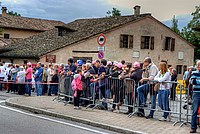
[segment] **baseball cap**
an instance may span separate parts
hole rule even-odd
[[[78,66],[82,66],[83,65],[83,61],[81,60],[77,60]]]
[[[123,65],[121,64],[123,63],[117,63],[116,66],[121,69]]]
[[[138,62],[134,62],[133,65],[134,68],[140,68],[140,63]]]

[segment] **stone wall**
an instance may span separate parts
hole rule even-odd
[[[125,26],[117,28],[104,34],[106,35],[107,41],[105,45],[105,59],[113,61],[120,61],[123,59],[128,62],[132,62],[137,61],[142,62],[145,57],[147,56],[151,57],[154,63],[158,66],[159,61],[163,59],[168,61],[168,64],[175,68],[178,65],[185,65],[189,66],[193,65],[194,53],[194,48],[190,45],[184,40],[169,29],[161,24],[161,23],[154,19],[149,17],[149,18],[144,19],[128,24]],[[97,41],[97,36],[95,36],[86,40],[55,51],[49,54],[56,55],[57,63],[67,63],[67,59],[70,57],[92,57],[94,60],[98,58],[96,53],[76,53],[72,51],[96,51],[98,46]],[[133,35],[133,49],[120,48],[120,34],[124,34]],[[140,44],[141,46],[141,36],[154,36],[154,50],[146,49],[141,49]],[[163,45],[165,41],[165,37],[170,37],[175,38],[175,51],[169,51],[163,50]],[[183,52],[184,60],[178,60],[178,52]],[[133,54],[134,50],[139,52],[139,58],[133,58]],[[41,62],[45,62],[45,55],[40,60]],[[179,75],[179,79],[183,76]]]

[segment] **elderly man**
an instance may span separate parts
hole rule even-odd
[[[192,104],[193,110],[192,114],[191,129],[190,133],[196,133],[197,125],[197,119],[198,109],[200,105],[200,60],[198,60],[196,64],[196,71],[192,72],[191,79],[190,77],[190,82],[193,86],[193,97],[192,95],[193,102]]]
[[[139,100],[139,103],[140,107],[144,107],[148,106],[146,104],[146,97],[148,93],[149,92],[150,92],[151,98],[151,109],[155,109],[156,105],[156,100],[157,92],[156,92],[153,90],[154,84],[150,82],[150,84],[147,83],[142,85],[137,88]],[[156,65],[154,64],[153,63],[150,57],[147,57],[144,59],[143,70],[144,68],[143,77],[140,81],[140,83],[143,83],[149,81],[154,80],[154,78],[157,74],[158,73],[158,69]],[[153,118],[154,110],[151,110],[149,116],[148,114],[147,118]],[[144,114],[143,110],[139,111],[142,112]]]

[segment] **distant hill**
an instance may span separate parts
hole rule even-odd
[[[190,15],[179,15],[181,16],[176,16],[176,19],[178,19],[178,27],[180,30],[184,27],[187,26],[187,25],[190,21],[192,18],[192,16]],[[171,27],[172,24],[171,19],[170,20],[162,21],[162,23],[169,27]]]

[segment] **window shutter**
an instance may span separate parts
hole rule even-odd
[[[129,48],[132,49],[133,47],[133,35],[129,35]]]
[[[171,45],[171,51],[174,51],[175,49],[175,38],[172,38]]]
[[[143,36],[141,36],[141,49],[144,49],[145,47],[145,37]]]
[[[152,50],[154,50],[154,37],[151,37],[150,48]]]
[[[163,50],[167,50],[167,42],[168,40],[166,36],[163,44]]]
[[[123,35],[120,35],[120,48],[123,48]]]

